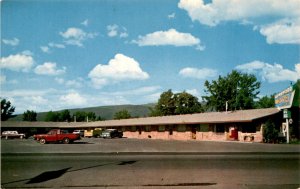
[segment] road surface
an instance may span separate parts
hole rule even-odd
[[[186,154],[150,154],[144,155],[140,153],[132,154],[103,154],[99,153],[37,154],[2,154],[1,159],[2,163],[1,168],[1,182],[2,188],[205,188],[209,189],[214,188],[240,188],[244,189],[271,188],[297,189],[300,185],[299,164],[299,155],[296,153],[262,153],[250,154],[228,153]]]

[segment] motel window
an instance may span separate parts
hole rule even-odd
[[[178,125],[177,127],[177,131],[180,132],[185,132],[186,130],[186,125]]]
[[[158,128],[159,133],[160,132],[164,132],[165,130],[165,126],[163,125],[159,125]]]
[[[207,124],[201,124],[200,127],[200,132],[209,132],[209,125]]]
[[[171,125],[169,125],[169,135],[173,135],[173,126]]]
[[[136,130],[136,126],[132,126],[131,129],[132,132],[135,132]]]
[[[145,126],[145,130],[146,132],[150,132],[151,130],[151,126]]]
[[[224,133],[225,131],[225,126],[223,125],[216,125],[216,131],[215,129],[216,133]]]
[[[243,133],[255,133],[256,131],[256,126],[253,124],[245,124],[241,127],[243,128],[241,129]]]

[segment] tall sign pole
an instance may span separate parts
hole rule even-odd
[[[291,113],[288,109],[292,107],[294,97],[295,93],[295,91],[291,85],[290,87],[279,93],[275,95],[275,105],[278,109],[283,110],[283,118],[286,119],[286,130],[285,128],[286,134],[286,140],[288,144],[289,142],[290,137],[289,126],[289,118],[291,118]]]
[[[283,118],[287,119],[286,120],[286,130],[285,128],[286,134],[286,140],[288,144],[289,142],[290,137],[289,126],[289,118],[291,118],[291,113],[288,109],[284,109],[283,114]]]
[[[286,120],[286,133],[287,131],[286,140],[288,144],[289,142],[290,137],[289,128],[289,122],[287,118]]]

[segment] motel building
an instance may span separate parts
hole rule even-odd
[[[148,139],[179,140],[217,141],[238,141],[259,142],[263,142],[263,126],[268,119],[277,120],[282,116],[279,109],[275,108],[270,108],[266,109],[257,109],[222,112],[214,112],[180,115],[156,117],[151,117],[117,120],[113,120],[90,122],[35,122],[9,121],[1,122],[2,131],[9,130],[16,130],[27,133],[30,129],[30,133],[42,133],[53,128],[61,128],[71,130],[78,129],[82,129],[86,131],[92,131],[101,128],[101,129],[114,128],[123,131],[123,137],[129,138]]]
[[[53,128],[61,128],[71,130],[80,129],[85,130],[85,133],[91,133],[95,130],[113,128],[123,131],[123,137],[129,138],[146,139],[181,140],[212,141],[230,141],[253,142],[263,142],[263,129],[266,122],[270,119],[279,127],[281,135],[288,140],[292,137],[299,139],[299,133],[300,121],[299,123],[300,111],[299,103],[300,101],[299,86],[294,85],[283,91],[275,96],[276,108],[257,109],[220,112],[211,112],[171,116],[151,117],[137,118],[117,120],[97,121],[93,122],[35,122],[9,121],[1,122],[1,131],[14,130],[32,135],[38,133],[44,133]],[[93,136],[91,134],[84,136]]]

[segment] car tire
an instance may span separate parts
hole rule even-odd
[[[42,144],[46,144],[46,140],[43,138],[39,140],[39,143]]]
[[[69,144],[70,143],[70,139],[68,138],[64,138],[63,141],[64,144]]]

